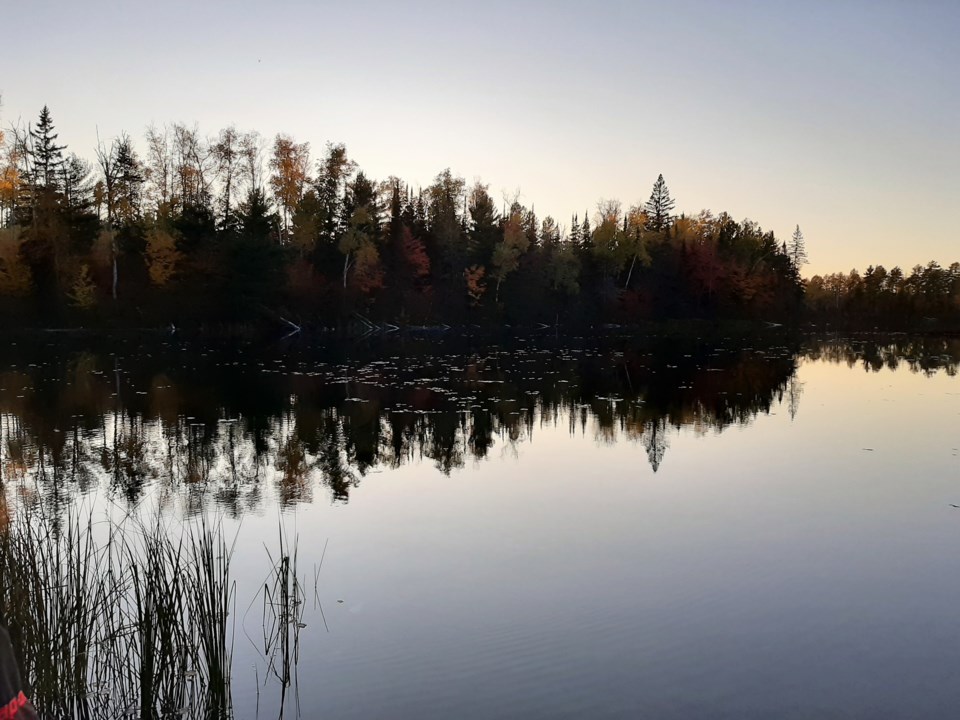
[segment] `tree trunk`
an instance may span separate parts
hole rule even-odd
[[[624,291],[628,289],[629,285],[637,258],[638,258],[638,254],[635,253],[633,257],[624,288]]]
[[[117,260],[118,250],[115,236],[112,240],[112,297],[115,302],[117,300],[118,280],[118,265]]]

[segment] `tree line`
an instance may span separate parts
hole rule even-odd
[[[891,318],[900,318],[918,321],[932,321],[944,319],[960,320],[960,262],[955,262],[945,268],[934,260],[924,266],[916,264],[907,275],[899,266],[888,270],[883,265],[869,266],[863,274],[854,269],[847,273],[834,273],[823,276],[815,275],[806,282],[806,301],[811,314],[816,317],[884,324]]]
[[[272,318],[297,325],[342,326],[353,318],[406,325],[463,324],[599,324],[688,317],[791,320],[803,310],[804,283],[799,272],[807,257],[800,228],[785,243],[750,220],[737,221],[725,213],[674,214],[675,203],[661,174],[646,201],[627,206],[616,200],[603,200],[565,225],[510,196],[498,201],[483,182],[470,183],[446,169],[427,187],[415,187],[394,176],[376,181],[358,167],[342,144],[329,144],[315,157],[309,144],[280,133],[270,143],[258,134],[228,127],[209,137],[183,123],[149,128],[139,146],[129,135],[99,141],[93,161],[80,158],[59,142],[52,114],[45,106],[35,123],[7,131],[0,160],[0,311],[8,322],[132,326],[249,322]]]

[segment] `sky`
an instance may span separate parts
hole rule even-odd
[[[327,142],[342,142],[367,175],[379,180],[392,174],[424,187],[443,169],[488,184],[494,197],[511,196],[568,226],[572,213],[594,212],[600,199],[618,198],[627,206],[646,200],[657,175],[662,173],[680,212],[725,211],[738,219],[749,218],[786,240],[799,224],[811,259],[805,275],[883,264],[890,267],[960,260],[960,238],[951,214],[960,195],[960,5],[956,0],[791,1],[501,0],[381,2],[142,0],[35,0],[0,5],[4,39],[0,45],[0,123],[32,122],[46,103],[68,149],[92,160],[97,140],[126,132],[141,141],[147,125],[184,122],[211,136],[230,124],[271,138],[281,131],[309,144],[318,158]]]

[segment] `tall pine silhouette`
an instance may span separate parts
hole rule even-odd
[[[32,141],[31,155],[33,163],[33,179],[34,185],[46,189],[56,189],[60,169],[64,161],[62,153],[66,146],[55,144],[59,134],[55,133],[51,114],[46,104],[41,111],[36,129],[30,129],[30,134]]]
[[[672,221],[671,213],[675,206],[675,202],[671,196],[661,173],[654,185],[649,199],[643,207],[648,216],[647,229],[658,232],[668,229]]]

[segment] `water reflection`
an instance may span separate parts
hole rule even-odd
[[[135,503],[149,487],[174,488],[190,514],[215,504],[235,517],[272,501],[284,507],[325,498],[344,503],[369,471],[427,460],[445,473],[486,458],[495,446],[514,447],[533,441],[539,426],[566,425],[571,434],[593,434],[600,444],[628,440],[642,445],[655,472],[667,457],[671,428],[687,427],[703,435],[746,423],[782,402],[792,418],[799,412],[803,388],[795,373],[802,359],[828,360],[875,371],[905,364],[916,372],[957,372],[960,344],[956,340],[868,337],[770,341],[745,348],[743,341],[653,340],[642,342],[614,339],[552,343],[516,342],[509,346],[461,347],[406,341],[378,348],[211,348],[182,343],[126,343],[111,349],[91,347],[59,348],[21,343],[0,360],[0,477],[8,491],[38,492],[46,504],[57,507],[94,488],[106,486],[114,496]]]

